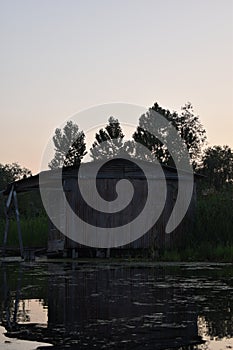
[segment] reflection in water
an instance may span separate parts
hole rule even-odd
[[[233,348],[233,338],[230,338],[230,334],[227,333],[226,336],[220,337],[215,333],[217,335],[211,335],[210,328],[211,328],[209,323],[205,318],[204,316],[199,316],[198,319],[198,332],[201,337],[205,340],[205,343],[199,346],[198,349],[203,350],[207,350],[209,349],[214,350],[218,350],[229,349]]]
[[[229,265],[210,265],[192,264],[175,266],[150,264],[130,265],[84,264],[74,263],[24,264],[3,264],[0,271],[2,284],[0,313],[2,324],[6,327],[8,334],[23,339],[44,341],[53,344],[58,349],[63,349],[65,345],[70,349],[175,349],[208,349],[211,341],[211,349],[217,349],[218,339],[229,338],[233,337],[233,318],[232,314],[233,300],[232,290],[233,286],[233,267]],[[209,341],[203,345],[196,345],[202,343],[203,338]],[[224,347],[231,346],[229,342]]]
[[[34,323],[47,324],[48,314],[47,310],[47,306],[44,306],[42,301],[37,299],[33,299],[25,300],[24,299],[19,301],[17,313],[17,323],[22,324],[30,323]]]

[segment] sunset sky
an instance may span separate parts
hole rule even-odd
[[[0,0],[0,38],[1,42],[0,69],[1,120],[0,163],[10,163],[16,161],[36,172],[38,171],[43,151],[55,128],[60,126],[67,118],[80,111],[93,106],[113,102],[123,102],[149,107],[157,101],[161,106],[178,111],[187,101],[191,101],[207,132],[209,144],[227,144],[233,146],[233,0],[227,0],[130,0],[97,0],[67,0],[16,1]],[[137,125],[139,115],[131,115],[128,122]],[[79,123],[84,132],[89,124],[83,119]],[[105,115],[102,121],[107,121],[109,115]],[[98,121],[92,120],[93,128]]]

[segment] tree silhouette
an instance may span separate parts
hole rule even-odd
[[[69,166],[78,166],[83,158],[87,152],[86,151],[85,136],[83,131],[79,131],[79,126],[71,121],[68,121],[62,130],[58,128],[55,130],[55,134],[53,138],[53,142],[55,147],[55,153],[54,157],[48,165],[50,169],[54,169]]]
[[[233,182],[233,152],[230,147],[226,145],[221,147],[216,145],[212,147],[208,147],[204,152],[202,159],[202,165],[201,170],[206,176],[206,181],[209,188],[213,188],[217,190],[222,189]]]
[[[7,185],[8,184],[15,181],[32,175],[31,171],[28,169],[24,167],[21,167],[17,162],[10,164],[4,164],[6,165],[0,164],[0,190],[5,189]]]
[[[185,104],[181,109],[181,114],[164,109],[159,106],[156,102],[153,107],[140,117],[138,126],[136,132],[132,135],[135,142],[139,143],[148,148],[153,156],[157,158],[163,164],[174,166],[174,162],[169,151],[162,140],[167,140],[171,134],[171,128],[175,127],[179,135],[185,142],[193,167],[196,168],[198,161],[199,163],[202,148],[206,140],[206,134],[204,129],[199,120],[199,117],[194,114],[192,105],[189,103]],[[153,112],[156,112],[163,116],[168,122],[168,126],[159,128],[158,132],[160,137],[157,137],[147,130],[154,130],[156,123],[156,113]],[[181,157],[182,153],[182,149],[177,149],[177,158]],[[174,147],[175,145],[175,139],[174,141]]]
[[[118,155],[123,148],[124,143],[123,142],[124,135],[118,119],[111,116],[108,120],[108,123],[105,128],[100,129],[98,133],[96,133],[95,137],[95,141],[92,146],[90,150],[90,155],[92,159],[97,160],[104,159],[108,159]]]

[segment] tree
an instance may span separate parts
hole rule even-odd
[[[222,146],[215,146],[207,148],[204,152],[202,159],[202,165],[201,170],[204,175],[206,175],[206,181],[209,188],[213,188],[217,190],[223,189],[229,184],[233,183],[233,152],[230,147],[226,145],[221,147]]]
[[[96,139],[92,146],[90,150],[90,156],[95,160],[104,159],[108,159],[119,154],[123,148],[124,143],[123,142],[124,135],[118,119],[111,116],[108,120],[108,123],[105,128],[100,129],[98,133],[96,133],[95,138]]]
[[[86,151],[85,136],[83,131],[79,131],[79,126],[71,121],[68,121],[62,130],[58,128],[55,130],[55,134],[53,137],[53,141],[55,148],[55,153],[54,157],[48,165],[50,169],[54,169],[69,166],[78,166],[83,158],[87,152]]]
[[[185,142],[193,167],[196,167],[201,155],[202,148],[206,141],[206,134],[204,129],[199,120],[199,117],[194,114],[192,105],[189,103],[185,104],[181,109],[181,114],[164,109],[159,106],[156,102],[153,107],[148,110],[148,112],[142,115],[139,120],[139,125],[136,131],[133,135],[133,139],[137,142],[148,148],[154,157],[156,157],[161,163],[174,166],[174,162],[168,150],[165,145],[165,142],[160,141],[168,139],[171,133],[171,128],[175,127],[179,135]],[[153,130],[156,122],[156,113],[153,112],[156,112],[163,116],[168,122],[168,127],[161,127],[158,131],[160,137],[158,138],[147,130]],[[177,154],[178,158],[182,155],[182,150],[178,148],[177,152],[181,154]]]
[[[203,147],[206,143],[206,132],[201,123],[198,116],[194,114],[193,105],[188,101],[181,109],[181,115],[176,114],[176,117],[173,124],[176,128],[180,136],[184,140],[189,153],[190,158],[195,169],[200,161]]]
[[[6,188],[7,184],[21,179],[32,175],[31,171],[28,169],[24,167],[22,167],[17,163],[13,162],[15,163],[9,164],[4,164],[6,165],[0,164],[0,190],[2,190]]]

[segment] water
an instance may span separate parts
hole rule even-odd
[[[13,337],[21,340],[42,341],[54,345],[50,349],[188,349],[229,349],[233,347],[233,265],[221,264],[166,264],[134,263],[110,264],[90,261],[83,263],[79,262],[21,263],[2,263],[0,270],[0,278],[1,282],[0,297],[1,303],[0,308],[1,326],[5,327],[8,337]],[[1,345],[1,349],[8,349],[7,344]]]

